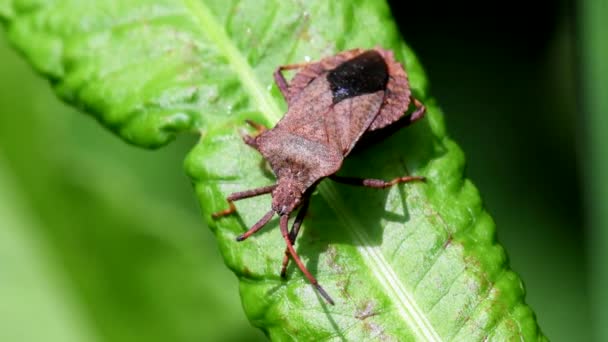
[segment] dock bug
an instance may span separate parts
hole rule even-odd
[[[280,216],[279,227],[287,246],[280,276],[285,277],[287,264],[290,256],[309,281],[330,304],[335,303],[302,262],[293,246],[308,208],[309,198],[317,184],[326,177],[341,183],[377,188],[386,188],[396,184],[425,179],[417,176],[404,176],[389,181],[336,176],[344,160],[363,137],[374,135],[382,135],[383,129],[406,125],[424,116],[425,108],[421,103],[412,97],[406,73],[402,65],[395,60],[392,52],[381,48],[368,50],[356,49],[343,52],[316,62],[281,66],[274,73],[275,82],[288,103],[288,111],[273,129],[269,129],[251,121],[247,122],[259,132],[254,136],[244,135],[244,142],[259,151],[271,167],[278,179],[276,184],[232,194],[226,198],[231,207],[212,215],[216,218],[236,212],[234,201],[270,193],[272,197],[272,208],[246,232],[237,237],[237,241],[243,241],[266,225],[276,213]],[[283,70],[299,70],[289,83],[284,79]],[[288,230],[289,216],[300,207],[290,232]],[[405,114],[412,102],[415,108],[411,115]]]

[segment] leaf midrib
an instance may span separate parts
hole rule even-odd
[[[387,292],[392,301],[399,304],[396,306],[399,313],[406,323],[413,328],[413,331],[418,337],[427,341],[441,341],[441,339],[430,322],[417,304],[412,295],[404,286],[390,264],[385,258],[379,247],[375,247],[365,228],[359,221],[353,219],[353,215],[344,203],[332,184],[328,182],[320,183],[319,188],[320,192],[343,225],[347,227],[351,237],[356,241],[356,249],[362,256],[367,266]]]
[[[434,328],[417,304],[410,293],[399,280],[391,265],[384,257],[381,250],[373,245],[363,226],[358,221],[350,219],[354,216],[331,185],[324,181],[319,187],[321,195],[325,198],[343,226],[347,227],[357,246],[357,250],[362,256],[372,273],[382,285],[391,299],[396,305],[401,316],[407,325],[411,327],[414,333],[419,337],[429,341],[441,341]],[[221,53],[225,56],[243,85],[245,90],[253,100],[256,106],[270,122],[277,122],[283,114],[270,95],[259,82],[249,64],[227,34],[223,27],[215,19],[210,9],[199,0],[183,0],[204,33],[219,47]]]
[[[281,118],[281,111],[267,91],[261,86],[249,64],[234,44],[224,29],[214,18],[211,10],[200,0],[183,0],[185,5],[189,9],[200,28],[219,48],[220,52],[225,56],[247,92],[251,94],[250,98],[254,100],[256,106],[269,121],[276,122]]]

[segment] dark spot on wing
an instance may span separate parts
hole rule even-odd
[[[343,63],[328,73],[327,77],[333,97],[333,103],[335,104],[345,99],[385,89],[388,79],[388,68],[382,56],[376,50],[369,50],[354,58]]]

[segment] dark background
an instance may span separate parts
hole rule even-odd
[[[404,39],[413,49],[424,66],[431,83],[431,92],[445,112],[448,131],[466,153],[467,175],[480,190],[486,206],[496,222],[499,241],[507,250],[512,267],[523,279],[528,292],[527,301],[536,312],[540,326],[550,339],[557,341],[590,340],[590,317],[585,236],[583,221],[581,139],[583,120],[578,103],[578,51],[580,42],[576,19],[576,4],[572,1],[529,1],[517,0],[505,2],[472,1],[452,3],[435,1],[389,1]]]

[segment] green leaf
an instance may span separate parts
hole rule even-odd
[[[5,155],[0,151],[0,228],[0,272],[3,278],[2,287],[2,306],[0,306],[0,315],[2,322],[0,332],[0,339],[4,341],[95,341],[89,325],[81,314],[83,310],[70,295],[62,281],[56,277],[59,267],[51,261],[49,249],[41,240],[36,238],[34,232],[39,224],[28,217],[26,207],[13,185],[14,180],[6,166]],[[36,322],[36,329],[31,329],[32,322]]]
[[[608,256],[606,248],[608,241],[608,205],[605,200],[608,195],[608,183],[604,180],[608,170],[608,139],[606,132],[608,121],[606,114],[608,110],[608,99],[605,94],[605,90],[608,85],[608,67],[605,62],[608,57],[608,43],[605,38],[608,33],[608,24],[605,19],[605,15],[608,2],[604,0],[594,0],[583,2],[579,4],[578,28],[581,33],[582,40],[580,44],[581,52],[581,95],[585,118],[582,123],[584,130],[583,149],[584,153],[581,160],[585,160],[584,175],[581,179],[585,184],[586,199],[587,227],[594,227],[589,230],[588,248],[591,264],[591,299],[594,322],[603,322],[608,318],[608,296],[605,289],[608,284],[608,272],[605,261]],[[598,340],[608,340],[608,327],[600,323],[595,323],[593,336]]]
[[[0,177],[3,168],[7,169],[5,180],[0,179],[0,227],[2,231],[0,270],[3,279],[0,283],[0,341],[85,341],[81,330],[104,341],[166,341],[237,340],[256,341],[264,336],[249,325],[237,295],[238,286],[233,275],[224,265],[211,232],[201,227],[199,210],[193,200],[191,184],[183,173],[181,160],[194,141],[193,137],[183,137],[170,146],[156,153],[126,145],[90,120],[61,104],[49,88],[14,52],[9,50],[0,34],[0,135],[0,165]]]
[[[482,207],[477,189],[463,177],[464,157],[457,145],[447,137],[441,112],[427,93],[427,81],[413,53],[402,43],[385,3],[381,1],[219,1],[106,1],[102,2],[1,0],[0,7],[11,40],[38,70],[50,77],[59,96],[89,112],[127,141],[140,146],[157,147],[169,142],[177,132],[198,131],[202,137],[184,164],[194,182],[205,220],[215,234],[226,265],[239,276],[243,307],[252,323],[276,340],[365,339],[420,340],[544,339],[530,308],[524,302],[524,289],[518,277],[508,267],[505,253],[495,240],[494,222]],[[372,47],[377,45],[393,49],[408,71],[414,93],[428,106],[427,118],[347,160],[341,174],[387,179],[405,174],[426,175],[427,183],[409,184],[382,191],[353,188],[324,181],[316,192],[297,248],[308,267],[338,303],[328,307],[292,265],[285,281],[278,276],[285,246],[274,222],[252,238],[239,244],[234,239],[270,209],[268,197],[238,202],[239,215],[212,221],[209,214],[226,207],[225,196],[232,192],[270,184],[275,180],[264,169],[260,155],[242,143],[239,135],[246,117],[271,125],[280,118],[286,106],[272,80],[272,72],[278,65],[318,58],[353,47]]]

